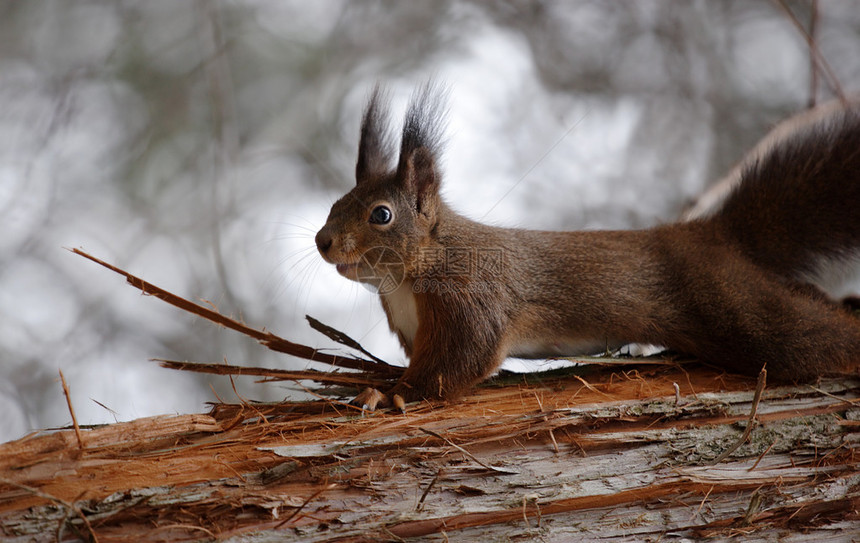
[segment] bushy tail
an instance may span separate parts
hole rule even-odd
[[[710,219],[731,242],[739,245],[748,257],[761,266],[785,277],[796,279],[814,277],[824,261],[845,260],[860,255],[860,105],[856,102],[790,136],[746,168],[740,183],[718,212]]]

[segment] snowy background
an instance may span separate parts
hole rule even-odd
[[[384,359],[404,361],[376,300],[367,290],[339,276],[317,256],[312,240],[332,202],[351,187],[362,103],[377,80],[390,86],[398,118],[413,87],[433,75],[452,87],[448,153],[444,161],[446,199],[465,215],[497,224],[549,229],[638,228],[674,220],[686,204],[722,173],[777,121],[805,107],[815,86],[819,101],[833,96],[824,82],[811,82],[807,44],[777,2],[744,0],[575,2],[530,0],[444,1],[303,0],[207,1],[0,1],[0,441],[17,438],[32,430],[71,423],[57,374],[64,370],[80,424],[91,424],[164,413],[199,412],[216,396],[236,400],[227,378],[174,372],[149,361],[152,357],[297,369],[307,363],[268,351],[254,342],[138,293],[119,277],[63,249],[76,246],[182,296],[215,304],[221,311],[295,341],[326,348],[332,344],[305,325],[305,313],[346,332]],[[845,89],[860,90],[860,0],[820,2],[816,40]],[[261,385],[240,377],[237,390],[246,398],[272,400],[303,397],[292,384]],[[805,25],[810,21],[810,1],[787,3]]]

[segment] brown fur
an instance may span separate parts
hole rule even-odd
[[[373,248],[384,248],[397,256],[399,291],[380,295],[393,332],[397,333],[411,362],[400,383],[391,392],[410,398],[455,398],[495,371],[507,356],[547,357],[595,352],[633,342],[662,345],[741,373],[757,373],[765,363],[771,376],[783,380],[808,380],[855,365],[860,357],[860,320],[806,281],[821,260],[846,258],[860,243],[860,111],[848,108],[778,144],[744,173],[743,179],[720,211],[710,218],[639,231],[549,232],[491,227],[461,217],[438,196],[441,178],[438,166],[444,117],[437,91],[429,84],[417,91],[407,114],[397,167],[392,169],[382,93],[375,91],[363,119],[355,188],[336,203],[316,239],[321,255],[353,280],[381,271],[383,260],[360,258]],[[368,222],[377,205],[388,206],[394,218],[385,226]]]

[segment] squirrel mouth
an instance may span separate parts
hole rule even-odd
[[[356,262],[354,263],[340,263],[336,264],[336,269],[338,273],[344,276],[348,277],[351,272],[354,273],[360,263]]]

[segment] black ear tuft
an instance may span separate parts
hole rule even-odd
[[[358,183],[369,176],[388,172],[391,166],[394,150],[388,115],[388,99],[386,91],[376,84],[366,107],[362,119],[358,157],[356,165],[356,179]]]
[[[400,153],[397,173],[399,179],[406,179],[415,173],[415,166],[421,166],[434,170],[439,159],[444,141],[444,134],[447,123],[447,107],[448,89],[441,85],[435,84],[429,80],[414,92],[407,110],[403,128]],[[416,158],[421,164],[412,164]]]

